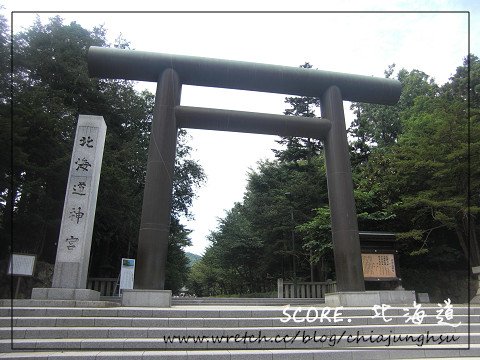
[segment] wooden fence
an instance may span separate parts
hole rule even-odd
[[[326,293],[331,293],[336,292],[336,282],[329,280],[325,282],[301,282],[285,281],[282,279],[277,279],[278,293],[278,298],[324,298]]]
[[[95,290],[100,292],[100,296],[118,296],[118,288],[116,288],[117,283],[118,279],[116,278],[88,278],[87,283],[87,289]]]
[[[326,293],[336,292],[336,282],[329,280],[325,282],[301,282],[285,281],[282,279],[277,279],[278,293],[278,298],[324,298]],[[87,288],[94,290],[99,291],[101,296],[118,296],[117,278],[89,278],[87,282]]]

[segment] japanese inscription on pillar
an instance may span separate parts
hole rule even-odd
[[[106,130],[105,122],[101,116],[80,115],[79,117],[73,149],[61,226],[53,282],[53,287],[66,287],[85,288],[83,284],[86,280],[95,212],[97,195],[103,152]],[[76,263],[73,267],[71,263]]]

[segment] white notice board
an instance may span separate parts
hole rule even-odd
[[[135,259],[132,259],[122,258],[121,266],[120,279],[120,287],[119,285],[120,290],[125,289],[133,289],[134,280],[135,264]]]
[[[33,275],[36,257],[35,255],[16,254],[12,254],[9,264],[8,270],[8,274],[22,276],[31,276]]]

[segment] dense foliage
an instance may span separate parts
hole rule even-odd
[[[465,291],[456,291],[455,286],[468,276],[467,258],[472,266],[480,266],[479,232],[480,180],[480,120],[479,116],[480,60],[472,54],[457,70],[447,83],[441,86],[421,70],[395,70],[394,64],[385,71],[385,77],[395,77],[402,83],[403,89],[399,102],[394,107],[354,102],[351,107],[356,116],[349,129],[349,136],[355,195],[360,230],[395,232],[401,253],[400,261],[405,287],[466,301],[466,282],[461,283]],[[220,222],[218,229],[210,235],[211,244],[202,261],[196,263],[191,274],[191,286],[198,294],[243,293],[273,290],[276,277],[310,280],[323,280],[334,277],[329,211],[322,145],[313,139],[283,138],[278,141],[285,147],[274,152],[278,160],[260,163],[257,170],[251,173],[243,202],[235,205]],[[291,107],[284,112],[288,115],[315,117],[318,98],[286,98]],[[470,61],[470,110],[468,106],[468,67]],[[440,279],[447,278],[445,271],[449,271],[448,278],[455,279],[446,284]]]
[[[128,47],[128,42],[119,37],[114,45],[107,44],[105,31],[101,26],[88,31],[75,22],[65,25],[60,17],[54,17],[45,25],[38,20],[28,29],[13,36],[13,127],[6,132],[2,131],[1,152],[2,175],[1,190],[1,257],[7,257],[11,234],[14,241],[12,251],[36,254],[39,261],[54,263],[76,121],[79,114],[91,114],[103,116],[107,125],[107,134],[100,181],[90,263],[90,276],[118,277],[121,257],[135,257],[141,211],[146,163],[154,96],[146,91],[139,93],[130,81],[93,79],[88,76],[86,58],[87,49],[92,45],[103,46]],[[174,195],[166,287],[176,291],[185,283],[188,263],[183,248],[189,244],[188,231],[180,222],[181,214],[188,215],[195,187],[203,181],[204,175],[200,166],[189,158],[190,150],[185,133],[179,131],[174,180]],[[8,102],[8,86],[0,86],[1,125],[10,126],[10,108]],[[0,18],[1,34],[1,51],[9,53],[8,29],[4,18]],[[8,62],[8,56],[1,56],[1,84],[9,83],[10,69],[3,62]]]

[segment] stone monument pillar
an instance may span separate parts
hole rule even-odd
[[[98,188],[106,133],[106,125],[102,116],[80,115],[78,121],[71,162],[63,212],[52,284],[52,289],[38,288],[32,290],[32,299],[99,300],[99,293],[86,288],[89,262]]]

